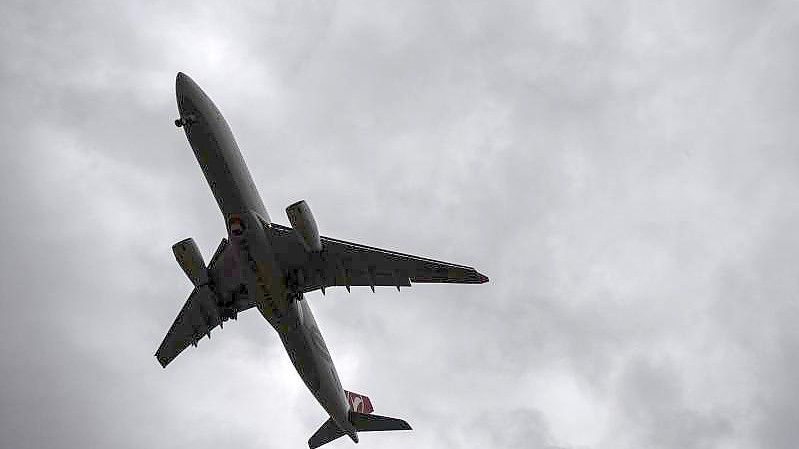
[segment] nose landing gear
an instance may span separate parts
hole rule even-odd
[[[190,114],[185,117],[181,117],[175,120],[174,123],[176,127],[181,127],[188,126],[196,122],[196,117],[192,114]]]

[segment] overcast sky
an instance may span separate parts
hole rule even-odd
[[[226,229],[182,130],[175,128],[174,74],[184,70],[211,96],[229,121],[273,220],[285,224],[284,206],[306,198],[324,235],[474,266],[492,279],[482,286],[416,286],[398,293],[390,288],[308,294],[345,387],[369,395],[378,413],[406,418],[415,431],[362,435],[360,448],[795,448],[799,437],[799,235],[799,125],[799,3],[783,1],[519,2],[224,2],[212,7],[203,2],[46,2],[0,0],[0,208],[3,224],[0,248],[0,448],[301,448],[326,417],[298,377],[272,328],[254,311],[186,351],[164,371],[152,355],[192,288],[169,250],[173,243],[192,235],[209,258]],[[329,448],[354,446],[344,438]]]

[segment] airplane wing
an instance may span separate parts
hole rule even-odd
[[[488,278],[471,267],[395,252],[327,237],[321,237],[323,250],[320,254],[308,254],[303,248],[292,228],[273,223],[271,225],[274,248],[284,266],[289,267],[289,278],[300,291],[307,292],[332,286],[392,286],[396,287],[409,286],[413,283],[449,283],[478,284],[487,282]]]
[[[198,341],[205,336],[210,337],[210,332],[217,326],[221,326],[228,316],[234,317],[238,313],[252,307],[256,304],[247,298],[246,291],[240,290],[241,281],[238,277],[240,272],[235,266],[237,259],[226,239],[223,239],[207,267],[211,274],[211,278],[217,280],[212,290],[208,284],[195,287],[179,313],[157,351],[155,355],[161,365],[165,367],[185,349],[190,345],[196,346]],[[226,315],[218,306],[217,300],[220,296],[228,300]]]

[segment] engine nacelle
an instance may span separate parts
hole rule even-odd
[[[321,241],[316,223],[311,211],[306,202],[302,200],[291,205],[286,208],[286,212],[293,229],[299,240],[303,245],[306,251],[311,252],[320,252],[322,249]]]
[[[196,243],[192,238],[188,238],[173,245],[172,249],[178,263],[194,286],[198,286],[203,285],[208,283],[208,272],[202,256]]]

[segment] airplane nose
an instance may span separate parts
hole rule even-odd
[[[178,72],[176,78],[176,91],[180,92],[181,91],[185,91],[185,90],[189,83],[191,79],[188,76],[182,72]]]
[[[215,111],[218,116],[218,112],[202,90],[189,76],[182,72],[178,72],[176,76],[176,96],[180,118],[175,121],[175,125],[179,127],[192,124],[202,120],[202,117],[208,113],[210,108],[211,112]]]
[[[191,105],[192,101],[191,99],[193,90],[192,87],[194,84],[190,77],[182,72],[178,72],[176,77],[175,86],[175,90],[179,113],[181,117],[188,117],[192,112],[193,107]],[[183,121],[182,118],[175,121],[176,126],[181,126],[186,123],[178,123]]]

